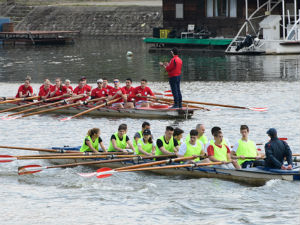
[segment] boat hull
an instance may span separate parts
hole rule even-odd
[[[97,117],[128,117],[137,118],[170,119],[175,118],[188,119],[192,117],[196,109],[185,108],[179,109],[157,108],[140,108],[134,109],[136,108],[130,109],[119,109],[112,107],[105,107],[89,112],[85,115]],[[77,107],[71,107],[57,110],[47,113],[58,114],[68,114],[73,115],[84,111],[91,108],[92,106],[81,105]],[[5,104],[0,104],[0,110],[11,108],[17,106],[18,104],[9,103]],[[38,106],[31,106],[17,110],[12,111],[20,111],[29,108],[34,108]],[[53,107],[46,107],[42,110],[50,109]]]

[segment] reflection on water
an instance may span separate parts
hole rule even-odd
[[[96,80],[100,77],[106,76],[111,78],[118,77],[123,80],[129,77],[139,81],[143,76],[150,81],[167,81],[167,75],[158,65],[158,61],[169,61],[171,56],[169,52],[159,53],[148,53],[149,46],[143,43],[142,39],[120,39],[104,38],[102,39],[78,39],[74,45],[60,46],[5,46],[0,49],[0,82],[8,82],[23,81],[24,77],[29,74],[33,77],[35,82],[42,82],[46,76],[52,80],[58,76],[64,78],[69,78],[75,81],[83,75],[87,76],[92,81]],[[300,62],[300,55],[274,56],[229,56],[218,53],[199,53],[185,53],[181,55],[183,62],[183,80],[188,81],[270,81],[279,80],[294,81],[299,80]],[[127,51],[133,51],[133,57],[127,57],[126,55]]]

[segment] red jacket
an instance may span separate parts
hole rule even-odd
[[[169,77],[173,77],[181,75],[182,64],[182,60],[177,56],[179,55],[174,55],[174,56],[170,61],[166,68],[166,70],[168,73]]]

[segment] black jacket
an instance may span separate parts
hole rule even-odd
[[[292,153],[288,144],[284,141],[280,140],[276,137],[277,138],[272,138],[269,142],[265,144],[265,151],[266,155],[265,164],[266,167],[280,169],[283,164],[284,160],[284,157],[286,157],[286,159],[289,165],[292,165]]]

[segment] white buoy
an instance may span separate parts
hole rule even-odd
[[[126,55],[128,56],[132,56],[133,54],[133,52],[129,51],[128,50]]]

